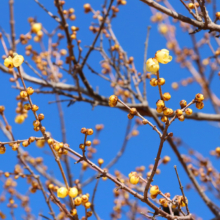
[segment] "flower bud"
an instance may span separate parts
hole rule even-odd
[[[161,86],[165,84],[165,79],[163,78],[159,78],[158,81],[158,85],[162,85]]]
[[[130,110],[130,114],[135,115],[137,114],[137,112],[136,108],[131,108]]]
[[[134,116],[135,115],[130,113],[127,115],[128,119],[133,119]]]
[[[196,6],[192,3],[189,3],[188,6],[190,9],[194,9],[195,7]]]
[[[164,198],[160,198],[159,201],[160,204],[164,207],[168,207],[168,201]]]
[[[161,108],[157,107],[156,110],[158,113],[162,113],[163,112],[163,108]]]
[[[178,117],[179,121],[184,121],[185,119],[184,115],[182,115]]]
[[[111,107],[115,107],[116,106],[118,101],[118,97],[114,95],[111,95],[109,98],[109,106]]]
[[[177,109],[176,112],[177,117],[178,116],[181,116],[183,113],[181,109]]]
[[[187,102],[185,100],[181,100],[180,103],[180,107],[183,108],[187,106]]]
[[[86,132],[87,135],[92,135],[93,133],[93,129],[87,129]]]
[[[150,85],[154,87],[158,85],[158,80],[154,78],[153,77],[150,81]]]
[[[202,102],[197,102],[196,104],[196,108],[199,109],[203,109],[204,107],[204,103]]]
[[[15,119],[15,123],[22,124],[24,122],[25,118],[23,115],[17,115]]]
[[[150,194],[155,196],[159,194],[160,191],[158,186],[152,186],[150,189]]]
[[[65,198],[68,194],[68,192],[67,188],[63,187],[59,187],[61,188],[58,188],[57,193],[57,197],[61,198]]]
[[[90,202],[86,202],[84,205],[85,208],[88,209],[90,208],[92,204]]]
[[[75,187],[73,187],[69,189],[68,195],[73,198],[75,198],[78,194],[78,189]]]
[[[165,116],[162,116],[161,119],[162,122],[166,123],[168,120],[169,119]]]
[[[82,201],[83,200],[79,197],[76,197],[74,201],[74,204],[77,206],[81,205]]]
[[[201,102],[205,99],[204,98],[203,94],[197,93],[199,94],[196,94],[195,98],[197,102]]]
[[[161,108],[165,107],[164,101],[163,100],[159,100],[156,102],[156,106],[159,108]]]
[[[171,158],[168,156],[164,156],[163,160],[162,161],[163,164],[168,164],[166,163],[170,162]]]
[[[193,113],[192,109],[188,108],[185,110],[185,112],[187,115],[191,115]]]
[[[76,210],[75,208],[71,210],[70,213],[73,217],[74,216],[77,214],[77,208]]]
[[[25,91],[21,91],[20,94],[21,99],[22,98],[26,98],[27,96],[27,92]]]
[[[28,95],[32,95],[34,93],[34,89],[32,87],[28,87],[27,89],[27,93]]]

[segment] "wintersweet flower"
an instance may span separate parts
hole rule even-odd
[[[21,66],[22,62],[23,64],[24,58],[22,55],[16,55],[13,59],[13,63],[14,67],[17,67]]]
[[[161,49],[163,50],[158,50],[155,55],[155,57],[157,60],[159,62],[163,64],[167,64],[168,62],[172,61],[172,56],[169,55],[169,50],[165,49]]]
[[[11,56],[7,57],[4,61],[4,65],[8,68],[13,68],[13,60]]]
[[[63,187],[60,187],[57,191],[57,197],[61,198],[65,198],[68,194],[68,192],[67,188]]]
[[[152,74],[156,74],[157,73],[159,69],[159,65],[158,61],[154,58],[149,58],[146,63],[146,70],[152,73]]]

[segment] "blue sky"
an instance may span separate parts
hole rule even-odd
[[[73,149],[79,151],[78,145],[83,142],[83,136],[80,132],[81,127],[94,128],[96,124],[104,124],[105,128],[100,135],[101,144],[97,146],[97,153],[93,159],[95,163],[101,156],[104,160],[106,165],[115,155],[122,146],[128,119],[126,113],[114,108],[96,107],[93,111],[91,105],[84,103],[77,103],[69,107],[62,103],[65,119],[67,134],[67,141]],[[126,6],[120,7],[120,12],[112,24],[113,29],[121,45],[129,56],[133,56],[137,70],[142,73],[143,67],[144,44],[146,37],[147,25],[152,25],[148,53],[148,57],[153,57],[156,51],[166,47],[166,41],[158,32],[158,27],[150,22],[151,12],[146,4],[136,0],[128,1]],[[119,170],[125,175],[132,171],[138,166],[152,164],[157,152],[159,141],[156,133],[149,126],[140,126],[140,136],[131,138],[123,156],[119,161],[110,171]],[[184,142],[210,159],[209,152],[218,146],[220,136],[216,123],[185,120],[184,122],[175,121],[169,129],[177,137],[182,137]],[[12,89],[9,80],[10,76],[0,72],[0,104],[6,107],[6,116],[9,122],[13,127],[13,132],[16,139],[23,139],[33,135],[41,136],[32,129],[33,116],[30,112],[28,118],[22,125],[14,124],[16,103],[15,96],[18,95],[18,90]],[[172,97],[169,105],[174,109],[179,108],[179,101],[183,99],[191,101],[197,93],[202,92],[200,87],[194,83],[186,87],[181,87],[175,92],[171,87],[171,83],[189,77],[190,73],[173,61],[167,65],[161,65],[160,75],[166,79],[166,83],[163,87],[163,92],[170,92]],[[52,31],[56,26],[56,22],[51,18],[33,1],[15,0],[15,21],[16,39],[21,34],[26,34],[30,29],[27,17],[35,17],[48,31]],[[180,190],[173,166],[177,165],[182,182],[185,187],[189,180],[168,144],[166,142],[161,156],[168,155],[172,158],[168,165],[160,167],[162,173],[154,178],[155,184],[159,185],[162,192],[170,192],[172,196],[180,194]],[[41,95],[33,94],[33,100],[40,108],[39,113],[44,113],[45,117],[44,124],[46,128],[56,140],[61,140],[60,123],[56,104],[48,105],[48,101],[55,101],[55,95]],[[88,30],[92,20],[92,14],[83,14],[83,4],[88,2],[83,0],[81,1],[67,1],[64,8],[74,7],[77,20],[69,24],[81,27],[77,37],[82,40],[81,46],[90,45],[95,35]],[[100,181],[95,201],[97,214],[103,219],[109,219],[109,215],[112,209],[114,199],[112,192],[114,185],[111,181]],[[213,216],[195,191],[191,190],[185,192],[189,202],[189,210],[206,220]],[[108,84],[85,68],[84,73],[94,88],[99,87],[99,93],[108,96],[112,95],[112,90]],[[1,155],[0,170],[12,172],[17,159],[16,154],[11,149],[7,149],[6,154]],[[41,211],[48,216],[47,206],[42,201],[42,194],[38,191],[35,195],[31,195],[32,213],[36,215]],[[1,1],[0,5],[3,10],[0,15],[0,25],[6,32],[10,32],[9,20],[9,6],[7,1]],[[62,182],[62,177],[52,156],[47,154],[44,159],[49,171]],[[148,82],[147,88],[149,104],[154,108],[159,96],[156,88],[150,87]],[[191,41],[187,32],[183,33],[177,28],[177,37],[181,47],[191,46]],[[96,52],[92,52],[88,62],[93,68],[100,72],[101,68],[99,63],[102,57]],[[26,149],[35,157],[43,156],[45,152],[50,152],[48,147],[40,149],[33,144]],[[81,164],[74,165],[74,160],[71,160],[71,167],[74,177],[78,177]],[[57,15],[57,10],[51,1],[41,1],[47,8]],[[183,14],[187,15],[187,11],[177,1],[172,3],[175,9]],[[24,193],[28,190],[25,180],[19,180],[17,188]],[[213,81],[213,90],[219,96],[219,79],[216,75]],[[94,9],[101,9],[102,1],[89,1]],[[208,100],[202,112],[214,113]],[[205,47],[203,47],[202,57],[210,56],[212,52]],[[84,192],[92,193],[95,182],[86,187]],[[70,77],[61,71],[68,84],[74,83]],[[17,52],[24,55],[24,45],[17,46]],[[24,70],[29,74],[34,76],[33,72],[24,64]],[[87,169],[84,180],[95,172]],[[15,212],[16,216],[22,215],[23,211],[18,208]],[[219,164],[217,159],[213,159],[213,163],[218,170]],[[0,131],[0,141],[7,141],[5,137]],[[197,41],[203,36],[204,31],[196,35]],[[66,43],[64,39],[59,48],[66,48]],[[40,46],[34,42],[34,49],[40,51]],[[5,210],[5,204],[0,204],[0,210]],[[5,55],[2,47],[0,45],[0,54]],[[185,148],[180,148],[180,153],[186,153]],[[83,55],[88,49],[83,47]],[[38,88],[35,84],[26,84]],[[195,112],[199,111],[193,106],[192,108]],[[215,201],[214,196],[210,195],[211,199]],[[31,63],[30,57],[24,57],[26,58]],[[46,39],[43,44],[47,45]]]

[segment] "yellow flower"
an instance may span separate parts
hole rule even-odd
[[[42,28],[42,24],[40,23],[34,23],[32,26],[32,32],[37,33],[39,30],[40,32]]]
[[[72,187],[71,189],[70,187],[69,193],[68,193],[70,197],[75,198],[78,194],[78,189],[76,187]]]
[[[13,59],[13,63],[14,67],[17,67],[21,66],[22,62],[23,64],[24,58],[22,55],[16,55]]]
[[[40,148],[43,148],[45,145],[45,140],[37,140],[36,142],[36,146]]]
[[[149,58],[146,63],[146,70],[152,73],[152,74],[156,74],[157,73],[159,69],[159,65],[158,61],[154,58]]]
[[[159,32],[162,34],[166,34],[168,32],[168,28],[167,25],[163,24],[162,24],[160,25],[159,26]]]
[[[13,68],[13,60],[11,56],[10,56],[4,60],[4,65],[9,68]]]
[[[25,118],[23,115],[17,115],[15,119],[15,123],[22,124],[24,122]]]
[[[68,192],[67,188],[63,187],[60,187],[57,191],[57,197],[61,198],[65,198],[68,194]]]
[[[172,61],[172,56],[169,55],[169,51],[167,49],[164,49],[157,51],[155,55],[155,57],[157,60],[159,62],[163,64],[167,64],[168,62]]]

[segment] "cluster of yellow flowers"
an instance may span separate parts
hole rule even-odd
[[[38,23],[34,22],[36,23],[31,23],[31,31],[37,35],[34,37],[34,41],[37,42],[39,42],[43,36],[42,25],[41,23]]]
[[[8,68],[18,67],[21,66],[22,62],[23,64],[24,58],[22,55],[18,55],[17,53],[13,53],[13,56],[8,56],[4,61],[4,65]]]
[[[159,63],[166,64],[171,61],[172,61],[172,56],[169,55],[169,51],[167,49],[164,49],[157,51],[154,58],[149,58],[146,63],[146,67],[147,71],[151,72],[153,74],[157,74],[158,70],[159,72],[159,67],[160,69]]]
[[[60,187],[57,191],[57,197],[61,198],[65,198],[68,194],[70,198],[75,198],[74,201],[75,206],[78,206],[82,204],[86,209],[88,209],[90,208],[92,204],[89,201],[89,194],[81,195],[83,196],[78,196],[79,193],[77,188],[75,187],[70,188],[69,190],[65,187]],[[71,210],[71,214],[74,215],[78,214],[76,209],[73,210]],[[92,214],[92,212],[90,211],[88,212],[87,213],[87,217],[90,217]]]

